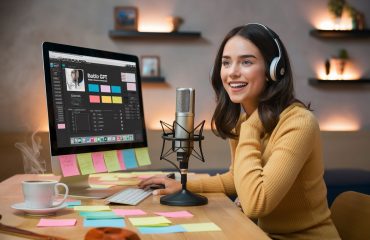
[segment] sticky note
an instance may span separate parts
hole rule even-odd
[[[122,104],[122,97],[118,96],[112,96],[112,102],[116,104]]]
[[[88,91],[91,92],[99,92],[99,85],[97,84],[88,84]]]
[[[113,186],[114,185],[110,185],[96,184],[90,184],[90,188],[93,189],[107,189]]]
[[[156,216],[158,217],[147,217],[129,218],[129,219],[133,225],[138,227],[141,226],[167,226],[171,224],[171,221],[165,217],[161,216]]]
[[[114,93],[121,93],[121,87],[119,86],[111,86],[111,92]]]
[[[104,156],[104,161],[105,159],[106,166],[109,172],[121,170],[120,164],[119,164],[118,160],[117,151],[113,150],[111,151],[107,151],[103,152]]]
[[[80,215],[87,219],[112,219],[123,218],[123,216],[120,216],[111,211],[107,212],[103,211],[104,212],[80,212]]]
[[[89,95],[89,99],[90,103],[100,103],[100,96],[94,95]]]
[[[96,152],[92,153],[92,158],[94,167],[96,172],[106,172],[107,170],[105,165],[103,153],[101,152]]]
[[[132,168],[136,168],[138,167],[134,150],[132,149],[124,149],[126,150],[122,150],[123,154],[123,159],[125,163],[126,168],[128,169]]]
[[[112,209],[108,206],[104,205],[95,205],[93,206],[75,206],[74,209],[76,211],[108,211]]]
[[[95,173],[95,171],[92,159],[91,153],[83,153],[81,154],[77,154],[77,159],[81,172],[82,175],[90,174],[91,173]]]
[[[155,214],[171,218],[186,218],[193,217],[193,216],[190,212],[186,211],[175,211],[173,212],[154,212]]]
[[[182,227],[188,232],[195,232],[212,231],[222,231],[217,225],[211,222],[206,222],[208,223],[204,223],[186,224],[181,224],[181,228]]]
[[[77,200],[73,201],[65,201],[65,203],[66,203],[68,207],[80,206],[81,204],[81,200]]]
[[[136,83],[127,83],[127,90],[130,91],[136,91]]]
[[[78,168],[76,160],[76,155],[74,154],[70,154],[72,155],[63,155],[59,156],[59,160],[63,175],[65,177],[78,175],[80,174]]]
[[[126,226],[125,225],[124,219],[84,219],[84,224],[83,222],[84,227],[117,227],[121,228]]]
[[[143,147],[145,148],[135,148],[135,152],[137,161],[140,167],[141,166],[150,165],[151,163],[147,147]]]
[[[102,102],[103,103],[112,103],[111,96],[101,96]]]
[[[118,161],[122,170],[125,170],[126,168],[125,164],[123,159],[124,157],[122,153],[122,151],[118,150],[117,151],[117,156],[119,161]]]
[[[69,226],[73,226],[76,224],[77,220],[75,219],[47,219],[41,218],[38,224],[36,225],[39,227],[60,227]]]
[[[101,92],[110,93],[111,91],[111,89],[109,85],[100,85]]]
[[[138,227],[138,230],[143,234],[156,234],[173,233],[182,232],[186,232],[186,230],[180,225],[175,225],[173,226],[155,227]]]
[[[144,215],[148,214],[144,211],[139,209],[113,209],[112,211],[116,214],[120,216],[132,216]]]
[[[117,181],[120,179],[113,175],[105,175],[107,176],[103,176],[98,179],[101,181]]]

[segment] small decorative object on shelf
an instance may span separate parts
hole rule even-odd
[[[159,77],[160,75],[160,60],[159,56],[142,56],[141,59],[141,73],[142,77]]]
[[[170,16],[172,17],[168,17],[167,20],[172,26],[172,32],[177,32],[182,24],[183,24],[184,21],[183,18],[176,16]]]
[[[338,72],[339,76],[343,76],[345,68],[345,66],[349,58],[347,51],[345,49],[341,49],[339,52],[338,59],[339,57],[339,70]]]
[[[325,72],[327,77],[330,73],[330,66],[331,68],[330,64],[330,60],[328,59],[326,59],[325,64]]]
[[[345,0],[329,0],[328,5],[329,11],[332,13],[335,18],[334,23],[334,29],[338,30],[340,27],[340,23],[343,11],[344,8],[346,3]]]
[[[133,31],[137,31],[138,23],[138,9],[135,7],[122,7],[118,6],[114,8],[114,15],[115,29],[118,30]]]

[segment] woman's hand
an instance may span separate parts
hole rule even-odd
[[[154,176],[156,177],[151,177],[142,181],[138,184],[138,187],[144,189],[142,188],[150,187],[150,185],[159,184],[165,185],[163,186],[166,188],[162,189],[157,189],[153,191],[153,195],[165,195],[174,193],[180,191],[182,187],[181,183],[173,179],[163,176]]]

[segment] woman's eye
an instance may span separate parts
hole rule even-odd
[[[228,61],[222,61],[222,66],[226,67],[230,66],[230,62]]]
[[[248,65],[252,64],[252,62],[248,60],[245,60],[243,61],[242,62],[243,65]]]

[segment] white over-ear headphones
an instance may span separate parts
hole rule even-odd
[[[264,25],[259,23],[249,23],[244,26],[255,24],[253,25],[258,25],[264,28],[273,39],[278,49],[278,56],[273,59],[269,67],[269,76],[273,81],[277,81],[279,79],[284,76],[285,72],[285,67],[284,60],[282,57],[281,49],[277,38],[274,35],[270,29]]]

